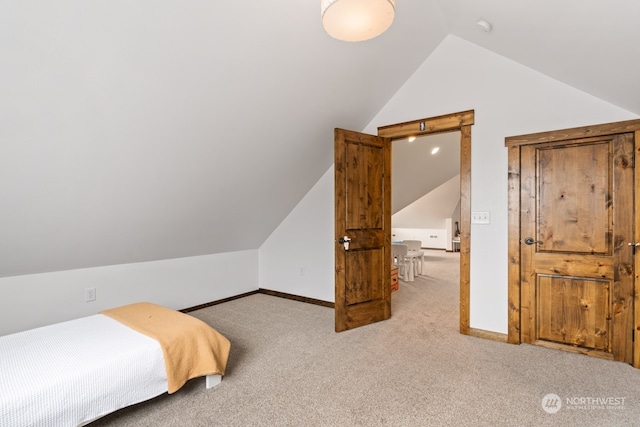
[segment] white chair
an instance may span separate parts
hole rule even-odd
[[[455,252],[459,252],[460,250],[460,238],[459,236],[452,238],[452,251]]]
[[[401,244],[391,244],[392,253],[393,265],[398,268],[398,275],[402,280],[407,281],[414,281],[412,260],[408,255],[408,249],[407,245]]]
[[[417,240],[403,240],[402,243],[403,244],[408,246],[408,250],[412,250],[417,251],[421,250],[421,241]]]
[[[423,266],[424,260],[424,251],[421,250],[422,246],[421,247],[422,242],[418,240],[403,240],[402,243],[408,247],[408,256],[412,258],[414,270],[414,274],[418,275],[422,275]]]

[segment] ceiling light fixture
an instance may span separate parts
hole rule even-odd
[[[408,142],[411,143],[415,141],[416,139],[416,137],[414,136],[409,136],[408,138]]]
[[[434,155],[439,152],[439,147],[435,147],[431,150],[431,154]]]
[[[395,8],[395,0],[321,0],[321,12],[323,29],[331,36],[339,40],[353,42],[369,40],[383,33],[391,24],[394,18]]]

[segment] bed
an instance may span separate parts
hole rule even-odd
[[[211,388],[220,382],[225,371],[230,348],[229,340],[207,324],[191,316],[152,303],[137,303],[103,311],[99,314],[0,337],[0,426],[73,426],[84,425],[118,409],[150,399],[166,392],[174,393],[192,378],[206,376],[206,387]]]

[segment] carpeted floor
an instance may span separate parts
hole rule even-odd
[[[640,371],[626,364],[528,345],[511,345],[458,334],[458,273],[459,253],[428,251],[427,274],[410,283],[400,281],[400,290],[392,294],[392,319],[342,333],[334,333],[334,314],[332,309],[259,294],[190,313],[209,323],[231,340],[232,348],[226,376],[217,388],[206,391],[203,378],[192,380],[181,390],[117,412],[92,423],[92,427],[107,426],[542,426],[640,426]],[[555,414],[543,411],[543,398],[549,394],[558,395],[561,408]],[[547,410],[557,409],[549,398]],[[496,306],[495,310],[505,311],[506,307]]]

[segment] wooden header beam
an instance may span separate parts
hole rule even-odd
[[[378,136],[390,138],[404,138],[408,135],[416,136],[454,131],[458,131],[464,126],[474,125],[474,109],[462,112],[435,117],[391,125],[378,127]]]

